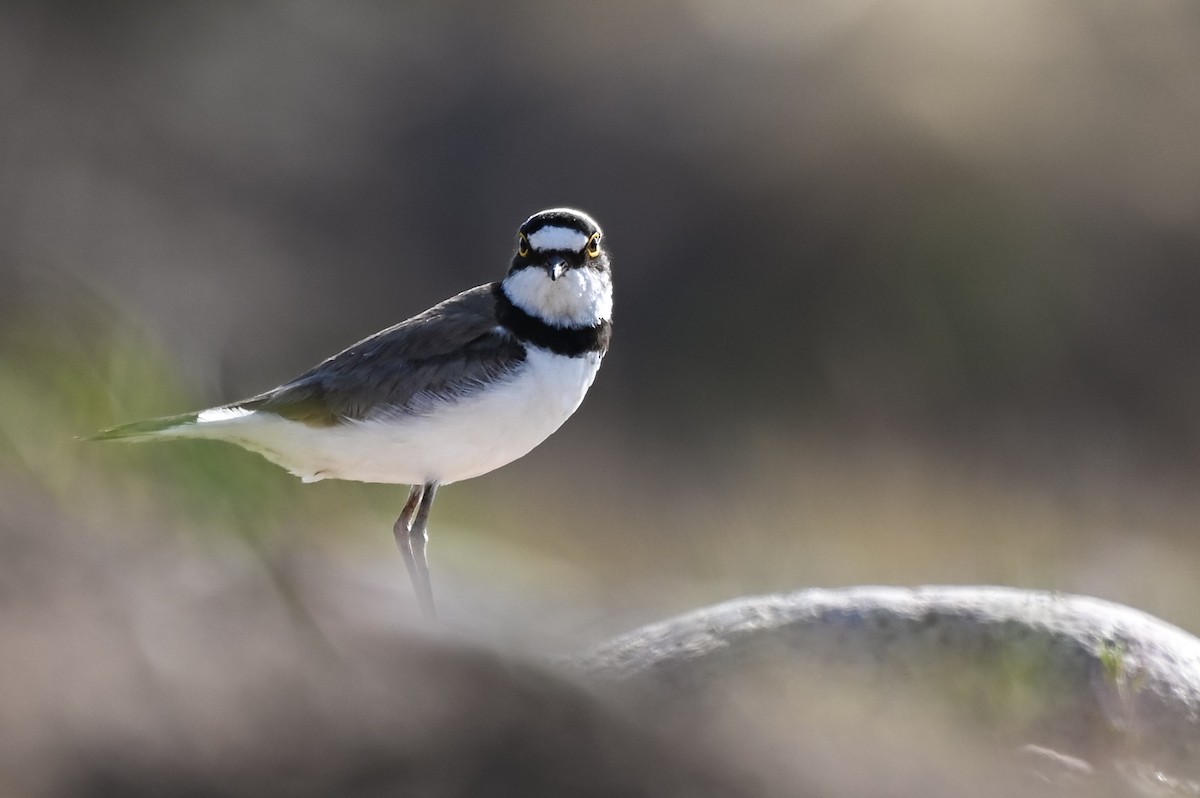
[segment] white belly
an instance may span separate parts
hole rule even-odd
[[[268,413],[256,412],[238,418],[194,425],[192,434],[231,441],[258,452],[308,482],[329,478],[393,484],[449,483],[478,476],[520,458],[552,434],[578,408],[599,367],[600,355],[593,353],[572,359],[530,346],[524,366],[514,376],[466,398],[437,404],[425,415],[382,415],[329,427],[313,427]]]

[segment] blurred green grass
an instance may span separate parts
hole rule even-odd
[[[119,532],[125,525],[194,534],[196,538],[234,536],[256,548],[288,544],[287,538],[311,539],[324,521],[332,523],[327,507],[352,508],[374,500],[363,486],[339,484],[304,491],[294,478],[234,446],[205,441],[161,444],[116,444],[85,440],[103,427],[196,406],[196,398],[154,337],[129,314],[86,285],[43,277],[25,287],[18,313],[8,314],[0,328],[0,466],[20,482],[48,493],[61,509],[86,522],[87,528]]]

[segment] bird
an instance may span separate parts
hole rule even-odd
[[[361,340],[287,382],[249,398],[195,412],[129,423],[98,432],[92,439],[130,441],[200,438],[231,442],[258,453],[306,482],[333,479],[411,486],[393,531],[423,613],[436,615],[426,553],[428,518],[440,487],[488,473],[524,456],[558,429],[576,411],[595,378],[611,341],[613,293],[611,259],[600,226],[581,210],[563,207],[538,211],[519,226],[512,261],[503,279],[468,289],[408,319]]]

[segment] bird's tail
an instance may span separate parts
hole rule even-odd
[[[107,429],[85,439],[88,440],[119,440],[133,442],[158,438],[187,436],[189,429],[194,427],[199,417],[199,413],[184,414],[139,421]]]

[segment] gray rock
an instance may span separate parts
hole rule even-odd
[[[913,589],[861,587],[835,590],[811,589],[788,594],[739,599],[650,625],[594,648],[574,663],[591,676],[663,702],[664,709],[748,689],[768,690],[818,713],[867,701],[870,717],[912,718],[913,711],[947,721],[1001,747],[1040,746],[1141,785],[1175,794],[1200,794],[1200,639],[1137,610],[1089,597],[994,587],[925,587]]]

